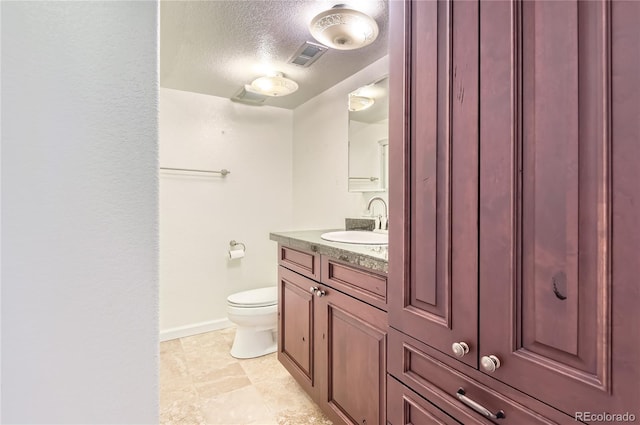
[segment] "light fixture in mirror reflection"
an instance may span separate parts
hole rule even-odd
[[[388,78],[384,77],[349,93],[348,101],[349,115],[349,175],[348,188],[350,192],[379,192],[386,191],[388,187]]]

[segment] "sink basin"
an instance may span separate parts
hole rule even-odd
[[[321,236],[322,239],[329,241],[354,244],[373,245],[388,245],[388,234],[384,233],[378,233],[371,231],[356,231],[350,230],[348,231],[336,231],[324,233]]]

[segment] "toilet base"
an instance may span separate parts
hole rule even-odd
[[[230,354],[235,358],[244,359],[258,357],[272,353],[277,350],[277,338],[276,338],[274,329],[259,330],[249,327],[243,327],[239,326],[236,331],[236,334]]]

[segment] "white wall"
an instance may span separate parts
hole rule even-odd
[[[291,228],[292,202],[292,111],[268,106],[257,107],[234,103],[224,98],[162,88],[160,92],[160,165],[164,167],[212,170],[228,169],[232,172],[227,177],[161,172],[160,184],[160,319],[161,339],[168,339],[227,326],[226,315],[226,298],[231,293],[259,287],[275,285],[277,278],[277,245],[269,239],[269,232]],[[246,256],[238,260],[228,260],[229,240],[246,243]]]
[[[385,56],[359,72],[298,107],[294,110],[293,151],[293,221],[296,229],[316,229],[343,228],[345,217],[362,217],[368,200],[375,193],[348,193],[348,112],[347,105],[348,93],[383,76],[388,74],[388,56]],[[381,207],[377,201],[375,209]],[[383,192],[382,196],[386,199],[387,195]]]
[[[1,6],[2,68],[2,298],[2,423],[91,424],[131,424],[158,423],[157,249],[157,4],[150,2],[3,2]]]

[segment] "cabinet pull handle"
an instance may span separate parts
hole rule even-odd
[[[456,394],[457,398],[463,403],[477,412],[488,418],[493,419],[501,419],[506,417],[503,411],[501,409],[495,414],[478,403],[467,397],[463,388],[459,388]]]

